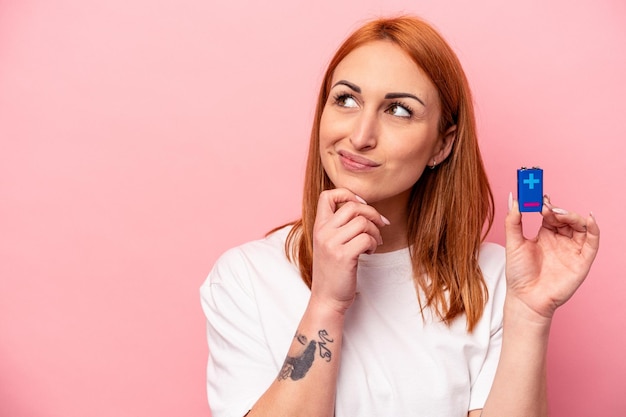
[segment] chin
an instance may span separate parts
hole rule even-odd
[[[348,182],[336,182],[332,181],[334,188],[340,189],[345,189],[362,198],[369,203],[368,197],[372,197],[371,187],[366,186],[352,183]]]

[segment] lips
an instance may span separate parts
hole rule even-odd
[[[342,165],[347,169],[353,171],[367,171],[380,166],[380,164],[367,158],[357,155],[348,152],[343,150],[337,152],[340,158]]]

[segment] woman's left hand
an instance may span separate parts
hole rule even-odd
[[[506,259],[507,297],[515,297],[541,318],[551,319],[556,309],[569,299],[586,278],[599,247],[599,228],[592,214],[586,218],[552,206],[546,195],[542,211],[543,223],[535,239],[525,239],[522,230],[522,218],[517,201],[510,198],[510,209],[506,219]]]

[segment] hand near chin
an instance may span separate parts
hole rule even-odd
[[[569,299],[586,278],[599,247],[599,228],[593,216],[584,217],[552,206],[549,200],[546,196],[542,213],[543,223],[535,239],[525,239],[522,233],[522,218],[517,201],[513,201],[506,219],[506,257],[507,299],[514,299],[522,302],[531,316],[538,319],[551,319],[556,309]]]
[[[334,189],[321,192],[319,199],[313,233],[313,265],[312,300],[324,303],[342,314],[348,309],[354,300],[356,289],[356,275],[359,256],[364,253],[373,253],[382,242],[379,228],[384,227],[388,222],[371,206],[367,205],[364,201],[348,190],[344,189]]]

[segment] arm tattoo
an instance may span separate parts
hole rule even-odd
[[[307,341],[307,337],[305,335],[298,333],[296,333],[295,337],[301,345],[306,345]]]
[[[317,333],[320,339],[319,344],[319,351],[320,357],[326,360],[326,362],[331,362],[332,354],[330,350],[326,345],[328,343],[332,343],[334,339],[329,339],[327,330],[321,330]]]
[[[313,340],[307,343],[308,340],[306,336],[300,333],[296,333],[294,337],[302,346],[306,346],[302,352],[298,355],[291,356],[287,356],[277,378],[279,380],[285,380],[289,378],[295,381],[302,379],[312,366],[317,348],[319,344],[319,356],[327,362],[331,361],[332,355],[331,350],[325,345],[333,342],[325,329],[318,332],[319,342]]]
[[[288,355],[278,376],[278,380],[284,380],[290,378],[295,381],[303,378],[311,367],[314,359],[314,355],[316,348],[316,341],[311,341],[302,354],[294,357]]]

